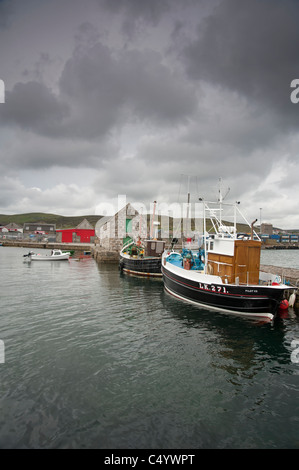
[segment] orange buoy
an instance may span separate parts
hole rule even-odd
[[[286,299],[282,300],[282,301],[279,306],[279,309],[286,310],[284,309],[288,309],[289,305],[289,303],[287,299]]]

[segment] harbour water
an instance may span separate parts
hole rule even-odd
[[[295,249],[295,250],[291,249],[287,250],[278,250],[268,249],[261,251],[261,264],[268,265],[273,265],[281,267],[296,269],[299,269],[299,250]]]
[[[208,311],[179,301],[165,293],[162,281],[140,279],[121,274],[116,265],[99,265],[91,258],[66,262],[22,263],[25,249],[0,247],[0,301],[0,338],[5,354],[0,367],[0,448],[83,449],[190,449],[227,448],[284,449],[299,448],[299,317],[293,311],[273,323],[260,323],[238,317]],[[270,252],[271,262],[261,260],[266,264],[275,264],[275,257],[291,254],[297,269],[299,265],[299,252]]]

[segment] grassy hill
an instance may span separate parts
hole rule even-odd
[[[96,223],[103,216],[97,215],[73,216],[64,216],[48,213],[41,213],[37,212],[35,213],[31,213],[8,215],[0,214],[0,225],[6,225],[10,223],[15,223],[21,226],[26,223],[39,223],[39,222],[56,224],[56,229],[61,229],[74,228],[80,224],[85,218],[95,227]],[[241,224],[237,224],[237,230],[241,232],[250,232],[250,229],[245,225]],[[169,223],[169,229],[171,233],[173,229],[173,220],[170,216]],[[148,231],[150,228],[150,214],[147,217]],[[207,230],[211,230],[211,223],[207,220]],[[162,220],[159,215],[158,219],[161,224],[160,226],[162,229]],[[194,231],[194,220],[192,220],[191,227]],[[177,228],[177,222],[175,222],[175,231]],[[183,223],[181,226],[181,231],[183,231]],[[168,227],[164,227],[165,230]]]
[[[54,214],[46,213],[38,213],[28,213],[22,214],[8,215],[0,214],[0,225],[6,225],[10,223],[15,223],[21,226],[25,223],[30,223],[28,222],[36,223],[40,222],[47,223],[51,223],[56,224],[56,229],[69,228],[74,228],[80,224],[86,218],[91,224],[91,225],[95,226],[97,222],[102,216],[97,215],[75,216],[63,216]]]

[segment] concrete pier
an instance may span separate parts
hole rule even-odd
[[[119,251],[108,251],[98,245],[94,245],[94,243],[70,243],[44,242],[17,240],[2,240],[1,242],[3,247],[20,247],[25,248],[29,250],[38,249],[46,249],[50,250],[54,249],[69,250],[73,250],[76,252],[90,252],[93,257],[97,262],[114,263],[118,263],[119,259]]]
[[[299,309],[299,270],[291,268],[280,267],[269,265],[261,265],[260,268],[261,271],[278,275],[281,277],[282,281],[291,286],[294,286],[294,292],[296,296],[295,304],[294,306],[297,312]],[[286,293],[287,299],[288,301],[292,291]]]
[[[59,249],[67,251],[68,250],[73,250],[82,252],[87,251],[91,251],[95,244],[85,243],[68,243],[46,242],[48,243],[42,242],[35,242],[19,240],[2,240],[1,242],[3,247],[19,247],[31,249],[37,248],[40,249],[46,249],[50,250],[55,249]]]
[[[96,245],[95,247],[94,245],[91,251],[93,258],[99,263],[113,263],[115,264],[119,262],[119,252],[117,251],[108,251],[105,249],[101,247]]]
[[[275,274],[281,276],[282,279],[289,283],[293,286],[299,288],[299,270],[297,269],[287,268],[283,267],[279,267],[271,265],[261,265],[260,270],[264,272]]]

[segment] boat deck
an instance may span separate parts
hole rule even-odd
[[[175,252],[176,253],[171,254],[167,257],[167,261],[170,263],[175,266],[183,269],[184,265],[184,259],[180,254]],[[195,272],[204,273],[203,269],[200,269],[198,262],[198,257],[193,255],[193,262],[189,268],[184,268]]]

